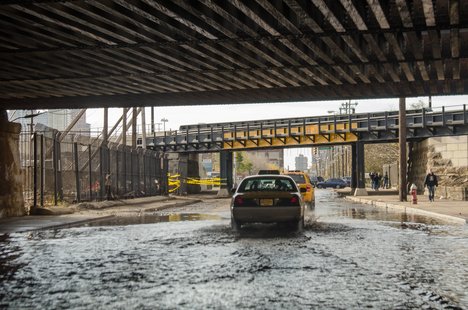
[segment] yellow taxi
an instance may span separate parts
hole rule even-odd
[[[303,190],[301,192],[304,202],[310,207],[314,207],[315,205],[315,201],[314,188],[308,175],[302,171],[295,170],[293,171],[287,171],[282,174],[289,176],[295,181],[298,186],[300,190],[305,189],[305,193]]]

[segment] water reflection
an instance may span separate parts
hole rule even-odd
[[[442,225],[447,224],[445,221],[419,215],[413,214],[393,212],[389,212],[385,210],[367,206],[350,206],[347,204],[336,205],[328,206],[326,211],[320,211],[324,214],[330,216],[338,216],[361,220],[383,221],[405,223],[409,222],[433,225]]]
[[[156,214],[152,214],[142,213],[135,216],[117,216],[79,225],[80,226],[92,227],[103,226],[124,226],[128,225],[149,224],[167,222],[194,221],[219,220],[222,218],[217,215],[210,214],[188,213],[184,213]]]

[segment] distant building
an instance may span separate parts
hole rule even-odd
[[[281,170],[284,165],[284,149],[271,149],[269,150],[261,150],[249,151],[245,152],[246,155],[253,164],[255,169],[271,169],[276,168]]]
[[[308,166],[308,158],[306,157],[302,154],[298,155],[300,156],[295,157],[295,170],[298,170],[303,171],[307,170]]]
[[[30,130],[31,118],[25,118],[25,116],[33,114],[40,114],[32,118],[33,124],[41,124],[59,131],[64,131],[75,118],[81,110],[75,109],[51,109],[42,111],[34,110],[12,110],[8,111],[10,121],[21,123],[23,131]],[[72,131],[86,135],[90,135],[90,125],[86,121],[86,114],[84,114],[78,121],[73,128]]]

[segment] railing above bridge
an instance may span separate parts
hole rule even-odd
[[[398,111],[351,114],[338,114],[332,115],[279,119],[187,125],[181,126],[178,131],[164,132],[163,136],[149,137],[147,143],[148,147],[158,151],[169,152],[213,152],[225,150],[304,146],[347,143],[358,141],[392,142],[398,140],[399,121]],[[407,129],[407,140],[420,139],[437,136],[458,135],[468,134],[468,113],[466,105],[460,106],[441,107],[430,109],[426,108],[407,111],[406,121]]]

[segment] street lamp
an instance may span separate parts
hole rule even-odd
[[[165,131],[165,123],[168,122],[168,119],[164,118],[162,118],[161,121],[163,124],[163,131]]]

